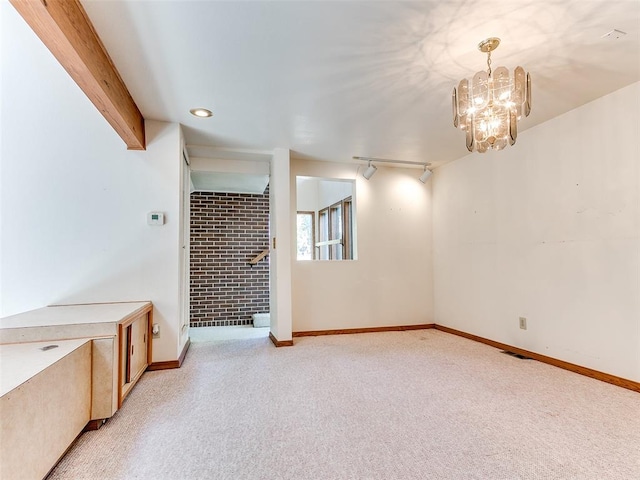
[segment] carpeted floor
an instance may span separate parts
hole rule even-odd
[[[570,479],[640,479],[640,394],[530,360],[515,359],[493,348],[435,330],[297,338],[294,347],[274,349],[263,329],[234,328],[250,337],[236,340],[233,328],[223,335],[211,335],[212,329],[192,329],[192,347],[181,369],[145,373],[120,410],[99,431],[84,433],[52,473],[49,480],[68,479]]]

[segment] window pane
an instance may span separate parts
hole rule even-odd
[[[318,225],[319,233],[318,242],[329,241],[329,213],[328,209],[324,209],[319,212],[319,216]],[[329,246],[325,245],[320,247],[318,252],[319,254],[318,259],[325,260],[329,259]]]
[[[313,213],[297,213],[297,260],[313,260],[313,254],[314,243],[313,236]]]
[[[330,206],[330,240],[342,240],[342,211],[341,204]],[[340,260],[343,258],[342,251],[342,244],[333,244],[330,249],[330,259]]]

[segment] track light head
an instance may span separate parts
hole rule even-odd
[[[420,177],[419,176],[419,180],[423,183],[426,183],[429,178],[431,177],[432,173],[432,171],[427,169],[427,167],[425,164],[424,171]]]
[[[370,160],[367,168],[363,173],[363,177],[368,180],[374,175],[377,170],[377,167],[371,163],[371,161]]]
[[[376,166],[372,164],[372,161],[387,163],[411,165],[419,165],[424,167],[424,171],[419,178],[422,183],[426,183],[432,174],[432,171],[427,168],[432,164],[428,162],[418,162],[399,160],[386,159],[370,157],[353,156],[353,160],[368,161],[368,166],[363,173],[363,177],[368,180],[374,175],[377,170]]]

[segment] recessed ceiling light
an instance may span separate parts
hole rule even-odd
[[[213,113],[209,110],[204,108],[195,108],[190,110],[191,114],[197,117],[204,118],[211,117]]]

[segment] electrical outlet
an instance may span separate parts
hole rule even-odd
[[[519,328],[525,330],[527,330],[527,319],[524,317],[519,317]]]
[[[160,338],[160,326],[158,323],[154,323],[152,326],[152,331],[153,337],[154,339],[159,338]]]

